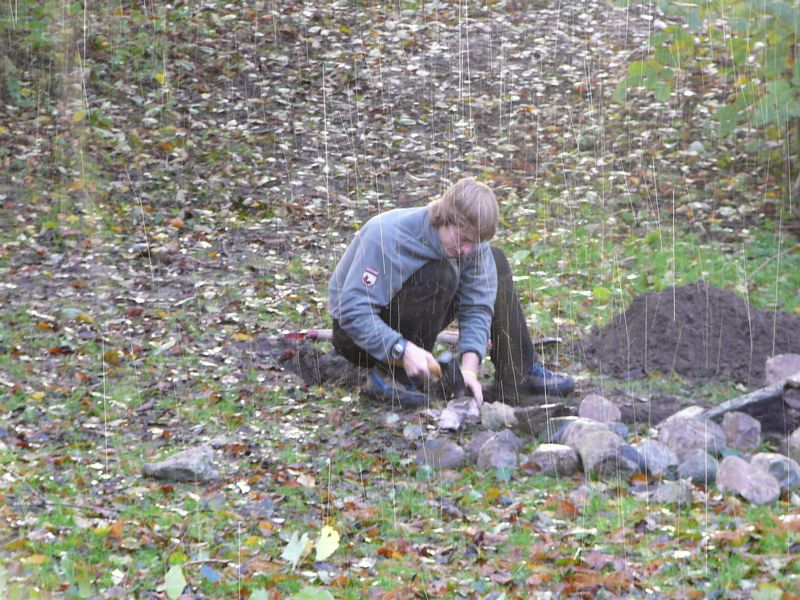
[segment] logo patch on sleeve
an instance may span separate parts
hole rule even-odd
[[[367,287],[373,287],[377,281],[378,277],[378,272],[374,269],[367,267],[364,271],[361,278],[362,283]]]

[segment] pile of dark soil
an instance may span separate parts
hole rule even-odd
[[[589,366],[606,376],[621,378],[638,378],[654,372],[668,374],[673,372],[690,379],[713,378],[731,380],[750,386],[762,386],[765,378],[765,360],[771,356],[784,353],[800,353],[800,318],[785,312],[756,309],[731,291],[710,286],[702,281],[636,297],[625,312],[616,316],[607,326],[592,331],[575,350],[578,355],[583,354]]]

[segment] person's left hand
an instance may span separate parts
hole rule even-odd
[[[470,391],[478,406],[480,407],[483,401],[482,390],[482,386],[476,377],[470,373],[464,373],[462,372],[466,389]]]

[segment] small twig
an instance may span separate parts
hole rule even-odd
[[[214,564],[224,564],[226,565],[233,561],[222,559],[198,559],[190,561],[183,563],[184,568],[185,567],[209,563]]]
[[[788,254],[788,253],[793,252],[800,248],[800,244],[797,244],[788,248],[774,256],[772,256],[763,262],[757,267],[749,273],[747,278],[749,283],[752,281],[755,274],[769,264],[774,260],[780,257],[781,258]]]

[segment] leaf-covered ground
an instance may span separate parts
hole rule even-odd
[[[418,468],[402,427],[352,387],[311,387],[288,370],[276,334],[326,323],[326,277],[359,222],[378,211],[424,202],[461,174],[480,174],[498,190],[503,217],[500,240],[511,256],[533,328],[569,339],[618,312],[636,293],[701,277],[739,290],[757,304],[795,311],[800,304],[797,242],[782,224],[780,186],[733,142],[715,139],[706,121],[727,82],[686,78],[670,102],[658,103],[639,92],[623,107],[608,100],[630,57],[640,56],[659,19],[649,6],[617,9],[602,2],[369,3],[90,3],[88,11],[54,2],[3,5],[0,106],[0,483],[0,595],[7,597],[176,597],[188,581],[187,597],[286,597],[312,585],[339,597],[589,597],[596,594],[665,597],[790,597],[798,588],[797,508],[786,501],[761,509],[700,489],[690,509],[648,505],[629,491],[642,481],[551,480],[522,470],[511,481],[471,468],[455,473]],[[162,484],[141,477],[141,464],[206,441],[214,445],[223,478],[213,485]],[[663,389],[686,400],[737,394],[723,383],[702,390],[680,381],[597,382],[578,360],[553,356],[581,377],[581,386],[618,386],[628,394],[655,398]],[[342,537],[331,555],[320,561],[299,540],[315,542],[326,525]]]

